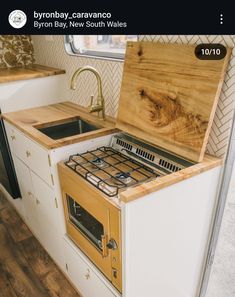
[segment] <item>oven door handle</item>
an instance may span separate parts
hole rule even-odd
[[[101,236],[102,246],[102,254],[103,258],[107,257],[108,255],[108,250],[107,246],[108,240],[108,236],[104,234],[104,235]]]

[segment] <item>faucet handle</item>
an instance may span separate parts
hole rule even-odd
[[[90,107],[94,106],[93,105],[94,95],[91,95]]]

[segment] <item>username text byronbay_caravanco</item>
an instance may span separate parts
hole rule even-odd
[[[56,11],[52,12],[40,12],[34,11],[34,27],[39,29],[47,27],[55,27],[65,29],[71,27],[127,27],[127,22],[121,22],[118,20],[112,20],[112,16],[111,12],[60,12]]]
[[[63,20],[71,19],[106,19],[104,18],[110,19],[112,16],[113,15],[109,12],[71,12],[73,13],[65,12],[57,12],[59,11],[51,12],[40,12],[34,11],[34,18],[39,20],[44,19],[52,19],[50,18],[57,19],[65,19]]]

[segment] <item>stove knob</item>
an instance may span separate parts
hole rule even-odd
[[[118,246],[115,240],[114,239],[110,239],[107,245],[108,250],[109,249],[115,250],[119,247]]]

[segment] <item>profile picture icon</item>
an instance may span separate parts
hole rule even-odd
[[[12,11],[9,15],[8,20],[11,26],[15,28],[21,28],[25,25],[27,21],[27,17],[25,13],[21,10],[16,10]]]

